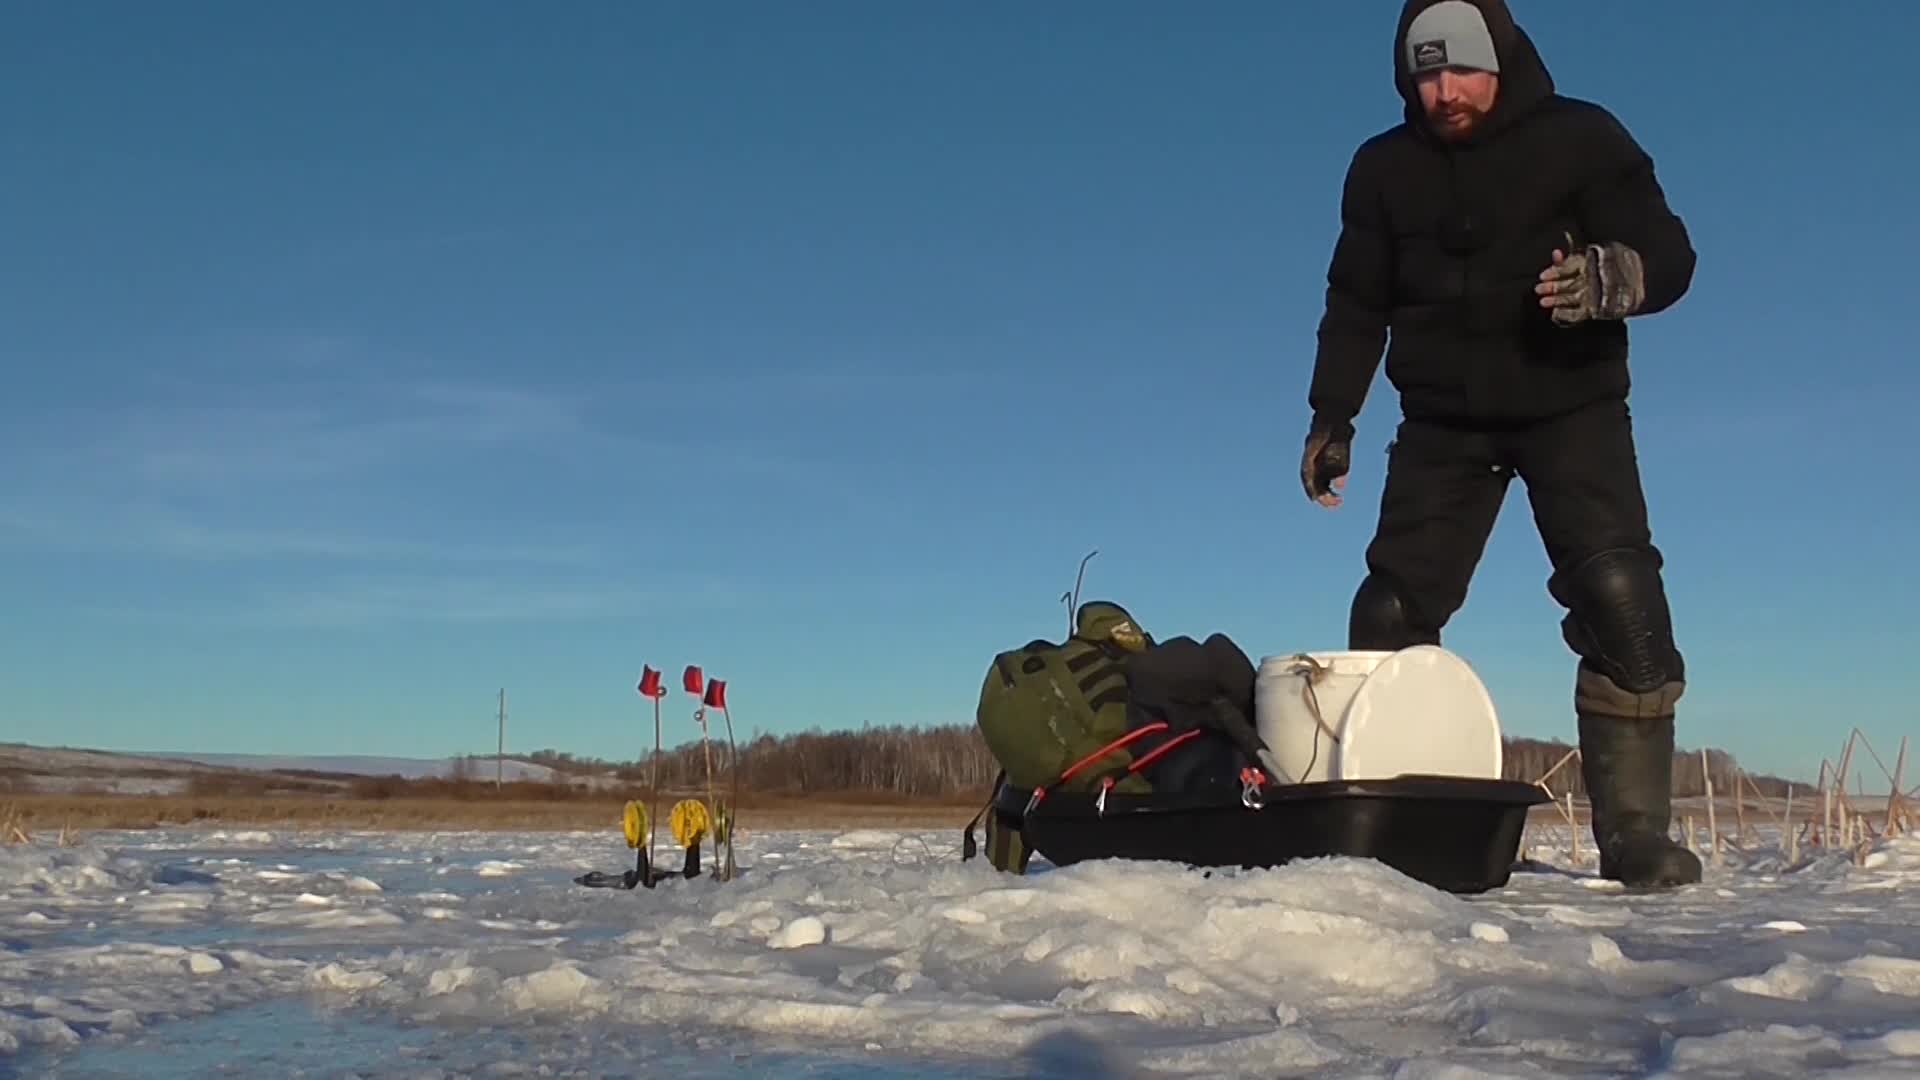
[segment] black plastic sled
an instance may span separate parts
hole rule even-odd
[[[1007,827],[1020,829],[1028,847],[1058,866],[1109,858],[1181,862],[1196,867],[1269,868],[1302,858],[1342,855],[1374,859],[1437,889],[1471,895],[1508,884],[1530,808],[1551,800],[1540,787],[1523,782],[1435,776],[1403,776],[1387,780],[1318,782],[1265,788],[1251,807],[1237,796],[1123,795],[1050,791],[1029,811],[1032,790],[1002,786],[993,805]]]

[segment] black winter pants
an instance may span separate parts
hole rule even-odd
[[[1461,607],[1508,488],[1515,475],[1524,482],[1537,528],[1553,567],[1548,589],[1575,617],[1569,624],[1569,643],[1589,661],[1604,651],[1619,661],[1614,681],[1634,682],[1622,665],[1641,664],[1649,682],[1680,677],[1680,659],[1672,644],[1660,574],[1661,555],[1653,546],[1627,403],[1614,398],[1527,427],[1465,428],[1412,419],[1403,421],[1392,444],[1376,533],[1365,553],[1369,576],[1355,600],[1350,648],[1396,648],[1419,642],[1438,643],[1441,629]],[[1602,643],[1592,648],[1574,641],[1581,616]],[[1621,559],[1635,567],[1623,577],[1618,568]],[[1592,568],[1612,561],[1612,574]]]

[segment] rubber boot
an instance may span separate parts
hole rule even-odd
[[[1634,719],[1582,713],[1578,718],[1582,768],[1592,810],[1592,831],[1600,854],[1600,876],[1634,887],[1672,887],[1700,882],[1703,868],[1697,856],[1670,837],[1672,768],[1675,736],[1673,716]]]

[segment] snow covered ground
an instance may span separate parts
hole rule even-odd
[[[198,763],[159,756],[125,754],[82,749],[37,747],[13,743],[0,743],[0,790],[58,792],[84,789],[119,794],[174,794],[185,790],[193,777],[217,771]]]
[[[1776,855],[1726,861],[1699,887],[1658,895],[1623,895],[1551,849],[1505,891],[1468,899],[1435,892],[1369,862],[1331,859],[1268,871],[1202,874],[1169,866],[1094,864],[1011,878],[958,858],[958,833],[763,833],[742,837],[740,879],[673,881],[652,892],[584,889],[569,880],[589,868],[618,872],[630,855],[614,829],[591,834],[157,832],[92,835],[89,846],[0,848],[0,1072],[60,1076],[353,1075],[1005,1076],[1296,1076],[1429,1078],[1637,1075],[1704,1077],[1920,1075],[1920,842],[1894,841],[1860,865],[1830,854],[1788,868]]]
[[[271,770],[301,770],[337,773],[336,786],[345,787],[346,779],[355,776],[418,778],[454,776],[456,758],[434,759],[345,755],[280,756],[244,754],[198,754],[173,751],[134,753],[0,743],[0,792],[17,791],[40,793],[102,793],[163,796],[187,794],[196,779],[273,780]],[[507,781],[566,782],[590,788],[620,788],[625,782],[610,775],[567,773],[545,764],[507,759],[497,771]],[[468,761],[473,778],[489,782],[496,777],[495,762],[485,757]]]
[[[277,755],[230,753],[197,753],[168,751],[155,756],[200,763],[210,766],[254,771],[301,770],[364,776],[397,776],[407,779],[453,776],[457,758],[417,758],[363,755]],[[510,781],[532,781],[546,783],[570,779],[584,783],[598,778],[569,775],[547,765],[509,758],[501,763],[500,777]],[[489,756],[470,758],[469,765],[473,777],[490,781],[496,777],[495,761]]]

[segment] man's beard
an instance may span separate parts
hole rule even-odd
[[[1436,110],[1430,114],[1431,123],[1436,130],[1444,134],[1465,134],[1477,129],[1485,120],[1485,113],[1472,105],[1463,104],[1456,106],[1447,106]]]

